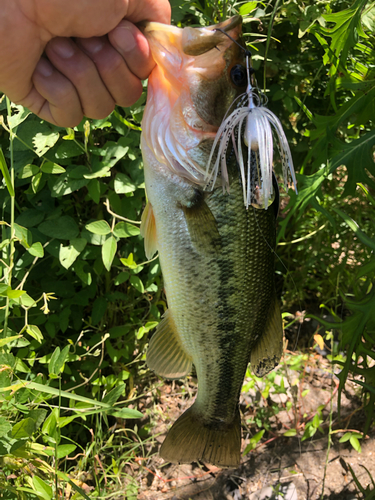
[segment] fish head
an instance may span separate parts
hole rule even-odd
[[[244,44],[241,39],[242,25],[242,16],[235,16],[219,24],[207,27],[196,28],[188,27],[183,28],[151,22],[143,25],[143,31],[149,42],[156,66],[149,78],[148,101],[143,121],[143,134],[148,145],[154,150],[159,161],[172,165],[172,171],[177,169],[176,160],[182,168],[179,173],[196,183],[202,185],[207,161],[215,135],[226,114],[238,96],[245,93],[247,85],[247,79]]]

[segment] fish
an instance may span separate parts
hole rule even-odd
[[[210,181],[209,163],[218,157],[212,152],[217,134],[228,115],[233,103],[245,94],[248,86],[245,45],[241,38],[243,18],[235,16],[219,24],[204,28],[178,27],[151,22],[142,27],[156,64],[148,80],[148,95],[142,122],[141,148],[143,156],[147,204],[142,216],[141,233],[145,240],[145,253],[150,260],[158,250],[168,306],[149,343],[146,359],[149,368],[165,379],[179,379],[189,374],[194,364],[198,381],[198,392],[194,403],[173,424],[160,448],[160,457],[173,463],[188,463],[199,461],[223,467],[235,467],[241,462],[241,420],[239,408],[239,398],[248,362],[256,376],[263,376],[277,365],[282,354],[283,332],[280,308],[275,289],[274,255],[276,242],[276,220],[279,204],[277,183],[274,178],[267,192],[267,206],[244,201],[244,175],[239,166],[238,148],[225,148],[225,168],[216,167],[215,179]],[[246,141],[235,138],[245,158],[245,165],[257,160],[256,152],[246,147]]]

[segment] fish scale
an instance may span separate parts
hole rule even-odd
[[[275,293],[274,275],[275,211],[271,206],[268,210],[244,207],[242,186],[235,159],[228,154],[227,161],[230,191],[224,193],[220,181],[209,193],[204,191],[205,180],[200,173],[205,170],[213,142],[212,126],[218,127],[228,107],[241,91],[233,87],[228,76],[231,65],[243,62],[242,51],[222,34],[222,38],[215,32],[216,49],[209,36],[215,31],[203,31],[194,47],[194,30],[190,29],[189,56],[184,56],[181,44],[181,29],[151,23],[144,29],[159,68],[149,79],[149,94],[143,121],[142,148],[148,204],[142,218],[141,232],[145,237],[146,256],[150,257],[158,249],[168,304],[168,309],[151,340],[147,354],[147,364],[158,374],[170,379],[182,377],[190,372],[194,363],[198,380],[198,392],[195,402],[173,425],[160,450],[161,457],[176,463],[200,460],[221,466],[234,466],[239,463],[241,438],[238,402],[243,380],[249,360],[256,375],[263,375],[276,365],[281,355],[282,337],[281,316]],[[237,38],[240,31],[240,20],[238,16],[222,24]],[[160,99],[164,87],[168,93],[172,85],[174,99],[170,109],[159,110],[158,105],[166,107],[166,101]],[[180,65],[180,73],[171,64],[174,50]],[[199,163],[199,172],[191,172],[192,161]],[[174,157],[172,151],[185,151],[185,156]],[[195,134],[192,122],[196,128],[197,141],[185,140]],[[190,123],[184,123],[180,116],[187,116]],[[208,39],[205,52],[204,36]],[[168,137],[168,144],[163,142],[163,137]],[[215,69],[212,75],[210,65]]]

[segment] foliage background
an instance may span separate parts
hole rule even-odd
[[[145,200],[140,142],[140,124],[146,98],[146,88],[140,100],[130,108],[118,108],[105,120],[85,120],[73,130],[55,127],[2,98],[0,102],[0,162],[3,175],[0,194],[2,240],[0,246],[0,323],[5,325],[0,334],[0,489],[10,498],[54,498],[64,489],[81,498],[85,481],[92,485],[91,499],[121,485],[129,498],[136,497],[137,486],[125,466],[146,453],[149,427],[138,427],[137,399],[155,383],[145,367],[144,354],[149,332],[156,326],[166,306],[158,258],[146,263],[139,223]],[[348,376],[355,376],[362,392],[368,416],[364,433],[372,426],[375,397],[375,293],[373,288],[375,268],[375,163],[375,3],[364,0],[346,1],[309,1],[236,2],[171,0],[174,25],[207,25],[238,12],[245,16],[244,37],[250,45],[259,86],[266,88],[270,108],[282,121],[290,143],[298,177],[298,197],[291,191],[283,196],[279,225],[277,270],[284,311],[296,318],[303,312],[319,316],[327,331],[334,329],[346,356],[334,351],[331,358],[341,366],[340,390]],[[301,336],[305,346],[313,343],[309,335]],[[115,435],[108,427],[120,425],[122,431]],[[77,472],[85,470],[84,480]]]

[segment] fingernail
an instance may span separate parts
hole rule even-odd
[[[74,52],[74,48],[72,43],[69,39],[60,38],[51,41],[51,48],[56,54],[65,59],[67,59],[73,56]]]
[[[131,29],[126,26],[120,24],[113,32],[113,37],[118,49],[122,52],[129,52],[133,50],[136,46],[136,42],[134,37],[131,31]]]
[[[102,49],[104,45],[101,39],[93,37],[94,38],[80,39],[79,43],[81,44],[83,48],[92,54],[94,54],[98,52]]]
[[[40,73],[42,76],[47,77],[51,76],[53,72],[53,67],[50,63],[50,62],[45,59],[41,58],[36,67],[36,71]]]

